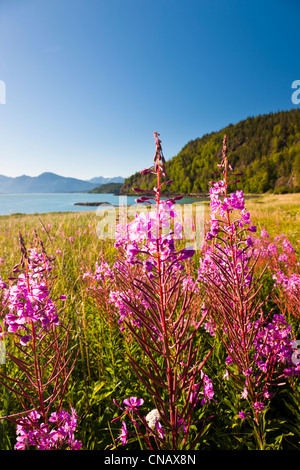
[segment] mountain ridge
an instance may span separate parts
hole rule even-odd
[[[5,194],[17,194],[40,193],[57,193],[80,192],[87,192],[106,183],[117,182],[123,182],[125,178],[119,177],[106,178],[101,176],[93,178],[89,180],[83,180],[76,178],[66,177],[50,172],[44,172],[35,177],[33,177],[27,175],[23,175],[16,177],[9,177],[4,175],[0,175],[0,193]]]
[[[231,190],[243,189],[245,193],[260,193],[271,192],[275,193],[300,192],[300,108],[249,117],[234,124],[229,124],[221,130],[209,133],[190,141],[181,149],[177,155],[166,161],[166,169],[167,179],[174,181],[169,185],[164,186],[173,194],[198,195],[207,194],[209,190],[209,182],[216,177],[212,173],[218,170],[217,164],[221,162],[223,136],[227,134],[228,150],[228,158],[235,172],[241,173],[240,182],[232,185]],[[136,173],[125,180],[120,192],[122,194],[132,194],[132,187],[139,187],[145,190],[151,190],[156,184],[155,176]]]

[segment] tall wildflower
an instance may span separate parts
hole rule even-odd
[[[141,195],[136,201],[153,208],[135,215],[134,220],[117,227],[116,245],[122,254],[124,261],[119,261],[116,276],[117,291],[111,293],[111,299],[119,310],[121,325],[125,335],[128,330],[139,345],[147,359],[146,365],[136,361],[134,357],[129,356],[130,363],[137,376],[153,398],[152,413],[144,418],[138,409],[129,409],[127,401],[119,418],[134,414],[138,416],[144,427],[145,433],[153,438],[159,449],[169,449],[194,448],[200,437],[204,426],[196,412],[204,405],[203,396],[209,401],[213,394],[212,390],[207,394],[208,377],[202,371],[210,352],[204,357],[199,357],[200,344],[199,329],[204,318],[196,325],[192,321],[194,290],[195,286],[187,282],[185,262],[195,254],[192,249],[177,249],[174,233],[183,229],[176,221],[176,201],[179,197],[165,199],[162,195],[163,185],[172,183],[166,180],[165,161],[158,133],[154,133],[156,149],[153,165],[140,173],[144,174],[151,173],[156,175],[157,185],[150,193],[137,188],[132,188]]]
[[[284,383],[286,376],[299,373],[299,367],[291,360],[293,352],[293,336],[291,330],[284,317],[280,315],[270,318],[271,314],[266,315],[264,308],[267,297],[260,295],[264,275],[267,265],[255,276],[255,268],[260,258],[260,250],[256,250],[254,236],[256,229],[245,206],[243,191],[236,191],[229,194],[229,187],[232,182],[229,171],[233,171],[228,161],[226,136],[224,136],[223,145],[222,160],[219,166],[224,177],[219,181],[211,183],[210,194],[210,229],[207,234],[207,244],[200,262],[198,281],[206,288],[206,305],[211,305],[210,320],[222,341],[227,353],[226,365],[227,369],[226,376],[233,381],[242,398],[250,405],[250,415],[253,419],[255,434],[259,448],[263,448],[265,435],[262,415],[272,395],[272,386]],[[240,416],[246,416],[242,410]]]
[[[58,308],[58,299],[51,298],[52,286],[51,272],[53,268],[53,259],[47,255],[41,240],[35,233],[35,242],[30,248],[26,248],[22,235],[19,233],[21,256],[21,261],[14,269],[13,275],[6,283],[2,283],[3,294],[2,299],[4,310],[3,325],[4,329],[3,334],[8,344],[7,353],[7,362],[16,368],[17,373],[13,375],[1,372],[0,381],[10,392],[14,393],[19,402],[21,410],[4,417],[15,423],[17,427],[17,441],[14,449],[21,450],[32,448],[43,450],[62,449],[80,449],[81,443],[75,439],[74,433],[76,428],[77,418],[74,408],[70,413],[63,410],[64,396],[67,390],[68,381],[75,363],[73,355],[69,350],[69,331]],[[61,294],[60,299],[64,302],[65,296]]]

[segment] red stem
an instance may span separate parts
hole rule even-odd
[[[162,275],[163,277],[160,255],[160,247],[159,243],[161,239],[161,228],[159,216],[161,183],[159,158],[160,154],[159,148],[157,144],[156,154],[157,160],[157,192],[156,203],[159,226],[158,236],[156,240],[159,286],[160,308],[160,313],[164,337],[164,352],[166,363],[169,394],[169,400],[170,420],[172,428],[172,437],[173,449],[177,449],[177,418],[176,407],[174,402],[175,394],[173,379],[172,368],[170,357],[170,351],[168,337],[168,333],[166,325],[166,319],[163,286]]]

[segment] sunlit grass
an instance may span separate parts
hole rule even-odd
[[[110,435],[107,425],[106,413],[113,413],[114,411],[106,409],[107,403],[106,399],[117,386],[120,396],[136,393],[137,382],[125,358],[125,350],[134,346],[125,343],[123,336],[112,330],[99,310],[89,302],[89,295],[82,280],[82,275],[85,271],[94,267],[96,260],[103,256],[108,262],[115,261],[116,251],[114,247],[114,240],[103,240],[97,236],[97,226],[99,222],[99,215],[96,211],[79,212],[0,216],[0,272],[3,279],[7,279],[13,268],[20,260],[19,241],[18,232],[20,231],[26,243],[31,243],[35,230],[42,239],[47,253],[56,257],[56,270],[55,293],[67,295],[65,312],[71,324],[74,345],[80,349],[79,359],[75,369],[68,400],[75,404],[80,418],[79,426],[81,430],[81,436],[86,448],[103,448],[110,443]],[[299,252],[300,246],[300,194],[287,194],[285,195],[272,195],[250,196],[246,198],[246,206],[250,213],[252,222],[258,227],[258,233],[264,227],[272,237],[284,232]],[[209,218],[209,200],[204,204],[205,220]]]
[[[246,202],[252,218],[260,229],[265,227],[272,236],[277,234],[284,233],[296,247],[294,248],[299,248],[300,240],[300,194],[268,195],[270,194],[257,197],[250,197]]]
[[[18,232],[21,231],[24,238],[30,240],[35,229],[42,238],[49,253],[56,256],[60,269],[66,268],[77,271],[82,261],[88,264],[97,258],[103,250],[107,251],[108,247],[112,257],[113,247],[113,240],[102,240],[98,238],[96,231],[99,221],[99,217],[96,211],[61,213],[55,213],[28,215],[13,215],[0,217],[0,257],[4,259],[1,270],[4,274],[18,259],[19,255],[18,248]],[[300,194],[293,194],[275,195],[268,194],[264,195],[246,197],[246,204],[251,216],[252,221],[256,224],[259,231],[263,227],[267,229],[271,236],[282,233],[286,234],[294,244],[299,245],[300,241]],[[206,222],[209,216],[209,201],[203,204]]]

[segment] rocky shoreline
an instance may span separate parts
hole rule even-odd
[[[107,202],[77,202],[79,203],[74,203],[74,205],[83,206],[95,206],[97,207],[102,205],[104,206],[108,206],[119,207],[117,206]]]

